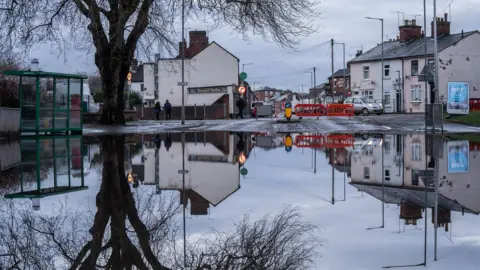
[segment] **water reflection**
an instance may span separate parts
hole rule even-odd
[[[0,192],[6,198],[2,202],[0,234],[5,241],[0,245],[0,269],[16,267],[41,269],[70,268],[92,269],[97,268],[120,269],[134,267],[142,269],[236,269],[241,266],[256,269],[282,269],[296,257],[294,270],[308,265],[315,269],[377,269],[383,267],[431,265],[438,246],[439,262],[431,269],[450,269],[453,264],[465,269],[477,269],[476,257],[469,257],[480,234],[470,217],[480,213],[478,143],[476,137],[445,136],[418,134],[399,135],[293,134],[207,132],[124,136],[40,138],[0,145],[9,155],[1,154],[2,170]],[[278,214],[274,220],[261,217],[269,213]],[[351,262],[339,259],[346,255],[352,258]],[[375,249],[379,256],[367,256]],[[286,249],[275,249],[282,244]]]

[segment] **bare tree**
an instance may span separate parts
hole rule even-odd
[[[152,48],[172,52],[174,47],[181,1],[176,0],[5,0],[6,9],[0,12],[0,22],[3,26],[0,30],[0,51],[21,47],[27,51],[33,45],[40,42],[56,42],[59,52],[67,53],[72,49],[90,50],[92,43],[95,49],[95,62],[102,80],[102,90],[104,97],[101,122],[105,124],[124,124],[124,109],[123,88],[135,52],[148,53]],[[314,9],[317,0],[280,0],[274,1],[252,0],[186,0],[186,12],[187,18],[209,22],[214,26],[230,26],[236,32],[246,37],[249,31],[272,39],[287,49],[297,46],[300,37],[310,34],[315,30],[309,22],[318,15]]]

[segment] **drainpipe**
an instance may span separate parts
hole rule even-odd
[[[405,100],[406,100],[405,96],[407,91],[405,91],[405,85],[404,80],[405,82],[404,69],[404,59],[402,59],[402,63],[401,82],[400,80],[401,86],[401,98],[403,99],[402,102],[402,111],[405,112],[406,112]]]

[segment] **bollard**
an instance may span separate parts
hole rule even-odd
[[[204,106],[203,119],[206,120],[206,105],[204,102],[204,105],[203,108]]]
[[[196,121],[197,117],[197,108],[195,103],[194,105],[194,118]]]
[[[224,119],[228,118],[227,117],[226,107],[227,107],[225,103],[223,103],[224,115]]]
[[[286,152],[290,152],[292,149],[293,143],[293,139],[291,135],[289,134],[287,134],[285,138],[284,147],[285,145],[285,150]]]
[[[288,100],[285,104],[285,116],[288,121],[290,121],[292,114],[291,102],[289,101]]]

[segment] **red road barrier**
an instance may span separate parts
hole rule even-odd
[[[323,148],[325,144],[324,136],[320,135],[297,135],[295,139],[295,146],[299,148]]]
[[[326,139],[326,148],[342,148],[346,147],[353,146],[354,140],[354,139],[353,135],[349,135],[345,134],[341,135],[335,135],[328,135]]]
[[[322,104],[297,104],[294,108],[295,115],[300,117],[317,116],[324,116],[326,112],[326,107]]]
[[[349,116],[354,116],[354,109],[353,104],[328,104],[327,107],[327,116],[346,116],[351,117]]]
[[[471,141],[470,143],[469,141],[469,145],[470,151],[480,151],[480,142],[475,142]]]
[[[470,99],[469,106],[470,104],[470,111],[472,111],[477,112],[475,111],[480,111],[480,100],[476,99]]]

